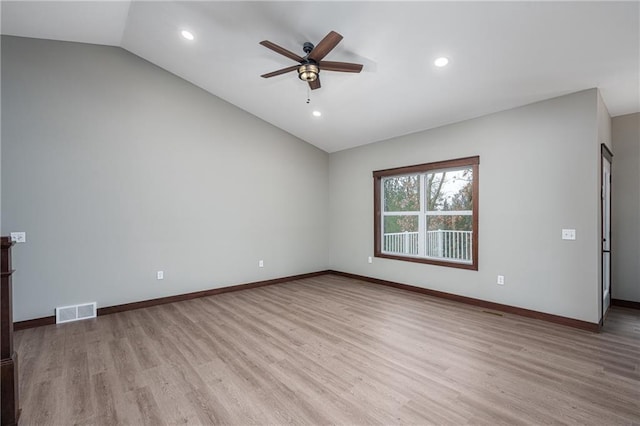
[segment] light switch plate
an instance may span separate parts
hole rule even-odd
[[[10,234],[11,240],[17,243],[25,243],[26,241],[26,232],[11,232]]]
[[[565,240],[576,240],[576,230],[574,229],[562,229],[562,239]]]

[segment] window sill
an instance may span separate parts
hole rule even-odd
[[[443,260],[438,260],[420,257],[404,256],[379,252],[378,252],[373,255],[378,258],[382,258],[426,264],[470,270],[478,271],[478,267],[477,263],[467,263],[455,262]]]

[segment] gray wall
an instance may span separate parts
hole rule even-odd
[[[599,178],[598,103],[597,90],[593,89],[488,116],[337,153],[330,154],[330,264],[332,269],[384,279],[593,322],[599,321]],[[371,265],[366,258],[373,255],[373,170],[458,158],[480,154],[479,223],[479,272],[377,258]],[[562,241],[561,228],[576,228],[577,241]],[[496,285],[497,274],[505,275],[505,286]]]
[[[55,306],[95,301],[105,306],[327,269],[328,261],[328,154],[264,122],[120,48],[20,38],[6,36],[2,38],[2,232],[27,231],[27,243],[14,247],[14,317],[16,321],[52,315]],[[165,280],[155,280],[157,269],[165,271]],[[258,268],[258,259],[264,259],[265,268]]]
[[[640,127],[640,113],[614,117],[612,123],[612,134],[614,153],[612,168],[612,294],[615,299],[640,302]]]

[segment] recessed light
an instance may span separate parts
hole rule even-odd
[[[434,62],[435,66],[439,67],[443,67],[447,65],[449,62],[448,58],[444,57],[438,57]]]
[[[320,111],[314,110],[312,113],[313,116],[315,117],[319,117],[323,114]]]
[[[187,30],[182,30],[181,33],[182,37],[187,40],[191,41],[195,38],[194,34]]]

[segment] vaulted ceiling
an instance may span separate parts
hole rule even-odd
[[[221,1],[1,1],[1,34],[119,46],[173,73],[264,120],[328,152],[332,152],[451,123],[593,87],[598,87],[612,116],[640,111],[640,2],[341,2]],[[345,37],[325,60],[363,63],[362,74],[321,72],[322,88],[309,92],[307,84],[298,79],[295,72],[263,80],[259,75],[295,64],[290,60],[258,44],[265,38],[302,56],[303,42],[317,43],[332,29]],[[433,62],[442,55],[450,60],[448,66],[438,69]],[[193,41],[184,40],[179,33],[186,28],[196,36]],[[312,116],[312,111],[321,111],[321,117]]]

